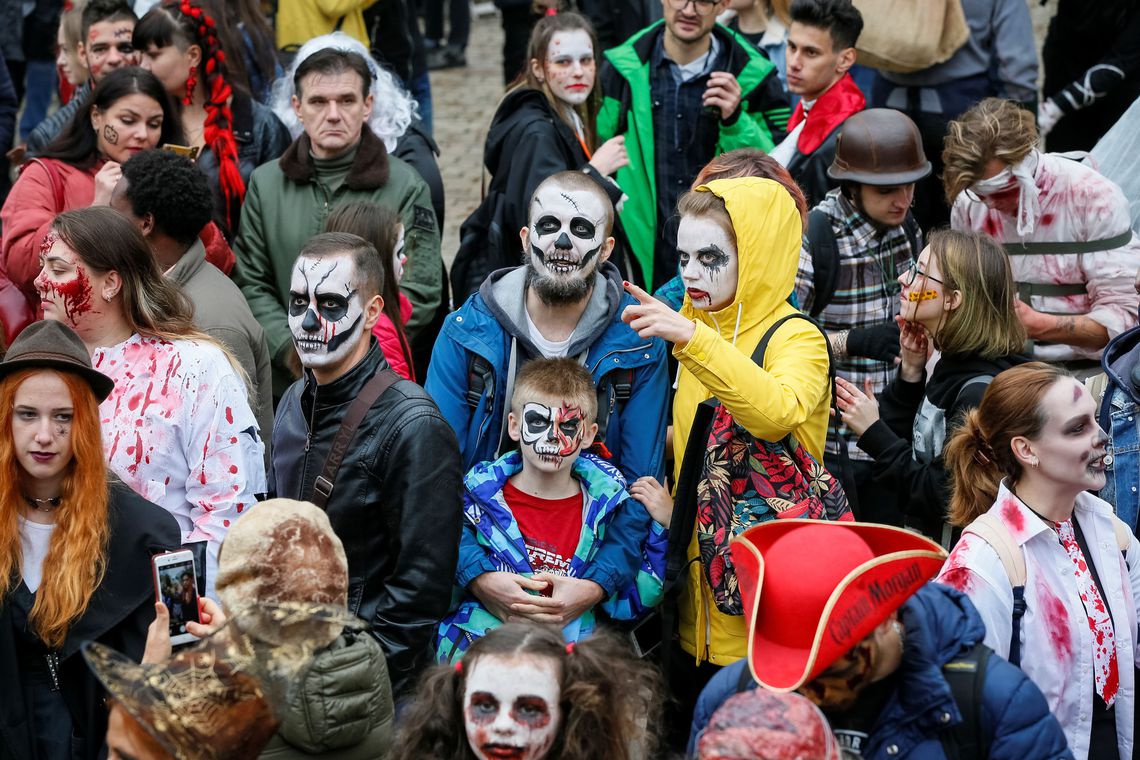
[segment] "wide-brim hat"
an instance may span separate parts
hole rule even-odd
[[[862,640],[938,572],[947,554],[937,543],[909,530],[879,524],[790,519],[773,521],[753,527],[739,535],[730,546],[744,606],[748,643],[748,662],[753,676],[760,685],[775,691],[794,691],[819,674]]]
[[[161,664],[140,664],[97,642],[86,643],[82,652],[92,672],[121,707],[172,756],[184,760],[240,760],[257,758],[279,726],[277,716],[292,697],[292,686],[301,681],[315,653],[329,643],[322,633],[330,626],[365,628],[363,623],[342,608],[319,605],[283,604],[260,606],[255,617],[244,611],[231,618],[225,627]]]
[[[50,369],[80,375],[90,386],[100,404],[114,389],[114,380],[92,368],[90,357],[84,344],[75,332],[58,321],[50,320],[41,320],[26,327],[12,343],[0,364],[0,379],[15,372],[26,369]]]

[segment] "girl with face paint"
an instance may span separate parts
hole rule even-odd
[[[837,379],[837,403],[842,419],[857,438],[858,446],[876,461],[876,479],[899,496],[899,508],[910,526],[919,529],[937,540],[942,540],[949,478],[942,456],[943,443],[952,435],[964,411],[977,407],[992,376],[1028,360],[1022,353],[1026,335],[1013,307],[1016,295],[1008,258],[1002,248],[986,235],[943,230],[931,234],[928,245],[911,268],[899,276],[901,309],[899,318],[901,359],[895,378],[879,396],[841,378]],[[939,357],[928,375],[929,348],[939,349]]]
[[[526,70],[501,100],[492,122],[485,147],[485,163],[493,178],[483,206],[471,215],[474,220],[493,211],[504,230],[519,230],[529,225],[529,203],[536,188],[548,177],[562,171],[584,172],[603,189],[615,208],[622,198],[622,191],[610,177],[629,162],[621,135],[599,144],[594,129],[602,95],[596,86],[601,52],[591,22],[574,11],[544,17],[535,24],[529,43]],[[493,270],[519,264],[519,246],[515,235],[504,235],[494,250],[461,247],[452,276],[456,304],[467,298]]]
[[[206,541],[206,587],[212,593],[218,548],[230,525],[266,490],[264,446],[251,406],[242,369],[224,347],[194,326],[192,304],[177,286],[163,277],[142,234],[130,220],[105,205],[61,213],[55,220],[40,258],[42,269],[35,281],[46,319],[62,322],[79,334],[91,355],[94,367],[115,380],[115,388],[100,406],[104,452],[112,471],[135,492],[173,514],[181,529],[183,542]]]
[[[568,646],[554,628],[527,623],[513,623],[502,626],[476,642],[458,664],[438,666],[423,677],[414,701],[403,716],[392,757],[455,760],[633,760],[636,747],[640,757],[654,757],[658,713],[656,699],[664,690],[652,665],[633,659],[624,644],[608,632]]]
[[[1107,436],[1097,423],[1097,403],[1091,393],[1063,369],[1033,361],[994,377],[978,409],[969,411],[946,447],[946,463],[955,476],[949,517],[956,526],[967,526],[981,515],[998,522],[1024,557],[1026,611],[1019,624],[1020,667],[1040,688],[1061,724],[1076,758],[1130,758],[1134,741],[1135,690],[1136,602],[1140,595],[1140,573],[1136,572],[1140,542],[1114,514],[1113,506],[1092,495],[1105,484],[1105,469],[1113,464]],[[964,592],[987,622],[985,643],[1003,657],[1010,656],[1012,583],[998,556],[981,535],[967,532],[955,547],[937,579]]]

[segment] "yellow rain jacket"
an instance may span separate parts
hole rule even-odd
[[[370,42],[362,11],[374,4],[377,0],[280,0],[276,17],[277,45],[280,50],[294,50],[314,37],[330,33],[337,30],[342,31],[368,46]]]
[[[792,319],[780,327],[767,346],[763,368],[755,364],[750,357],[766,331],[779,319],[796,311],[786,300],[793,289],[802,238],[802,222],[791,196],[779,182],[760,178],[715,180],[701,187],[723,199],[733,223],[738,253],[738,284],[733,302],[715,313],[696,310],[687,295],[680,313],[696,322],[696,332],[687,344],[672,349],[681,367],[673,408],[673,449],[677,454],[673,476],[676,481],[697,405],[714,395],[738,423],[759,439],[776,441],[791,433],[821,462],[830,408],[827,346],[824,335],[806,320]],[[689,577],[679,601],[681,646],[699,660],[724,667],[746,656],[746,631],[743,617],[725,615],[716,609],[700,561],[688,564]],[[687,551],[690,560],[699,555],[695,529]]]

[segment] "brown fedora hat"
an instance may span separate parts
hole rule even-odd
[[[114,380],[92,368],[90,357],[84,344],[75,332],[58,321],[42,320],[27,326],[12,343],[0,364],[0,379],[12,373],[26,369],[50,369],[77,374],[91,386],[98,402],[102,402],[114,388]]]

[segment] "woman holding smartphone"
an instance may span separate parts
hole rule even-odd
[[[8,581],[0,590],[0,680],[4,694],[0,702],[0,757],[64,760],[99,757],[106,728],[104,692],[79,655],[81,643],[96,640],[138,659],[143,653],[148,627],[155,614],[151,554],[178,548],[181,539],[176,521],[168,514],[110,478],[102,448],[99,403],[111,393],[113,380],[92,368],[85,346],[75,333],[57,321],[33,323],[14,341],[0,367],[0,545],[0,577]]]

